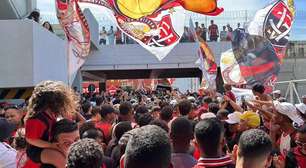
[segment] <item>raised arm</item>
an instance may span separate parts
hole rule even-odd
[[[224,100],[228,102],[234,109],[236,111],[240,112],[244,112],[244,109],[232,100],[227,96],[225,94],[224,99]]]

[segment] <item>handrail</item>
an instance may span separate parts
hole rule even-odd
[[[306,82],[306,79],[298,79],[300,80],[296,80],[284,81],[276,82],[276,84],[280,84],[289,83],[304,82]]]

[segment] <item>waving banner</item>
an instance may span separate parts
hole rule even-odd
[[[71,85],[76,75],[78,70],[83,64],[90,51],[90,36],[89,27],[85,18],[78,4],[78,0],[72,0],[68,1],[64,0],[56,0],[57,17],[66,35],[68,42],[67,48],[68,62],[68,83]]]
[[[232,50],[222,54],[221,59],[221,70],[225,83],[238,85],[243,84],[247,84],[249,87],[259,83],[264,85],[268,88],[274,84],[277,78],[283,58],[284,59],[289,37],[289,33],[291,29],[294,18],[294,9],[293,0],[291,0],[287,3],[282,0],[278,0],[257,12],[253,20],[249,25],[246,32],[244,32],[237,30],[233,32],[232,46]],[[238,64],[239,69],[236,68]]]
[[[200,39],[199,44],[200,42],[200,47],[198,51],[198,53],[200,60],[201,63],[200,68],[202,70],[203,76],[202,74],[201,88],[208,89],[216,89],[216,85],[217,69],[217,64],[215,63],[215,59],[214,55],[212,51],[209,47],[206,42]]]
[[[153,54],[161,61],[173,48],[179,41],[184,31],[184,22],[181,21],[185,19],[185,10],[180,4],[175,2],[171,2],[161,7],[158,11],[151,15],[137,19],[133,19],[124,15],[120,14],[117,10],[114,10],[115,16],[117,22],[117,26],[130,37],[140,44],[142,46]]]
[[[89,3],[98,5],[108,8],[112,13],[114,22],[116,23],[118,28],[145,48],[156,56],[160,60],[164,58],[174,47],[179,41],[184,31],[185,9],[191,11],[207,15],[215,16],[223,12],[223,9],[217,7],[216,0],[195,0],[191,1],[187,0],[56,0],[58,17],[60,23],[64,29],[69,41],[73,46],[73,50],[75,55],[80,58],[88,54],[90,46],[89,39],[90,41],[89,30],[86,26],[86,21],[83,17],[81,10],[79,9],[78,2]]]
[[[202,78],[200,84],[200,88],[203,89],[216,89],[217,66],[215,62],[215,57],[212,51],[204,40],[198,35],[197,34],[194,27],[192,19],[190,17],[189,24],[189,31],[188,29],[190,40],[196,42],[199,44],[199,48],[197,52],[197,54],[199,58],[198,63],[199,61],[199,68],[202,72]]]
[[[231,49],[227,51],[223,53],[222,53],[220,61],[220,66],[222,74],[223,79],[225,84],[234,85],[241,85],[246,84],[246,82],[242,76],[241,74],[240,67],[235,57],[232,49]]]

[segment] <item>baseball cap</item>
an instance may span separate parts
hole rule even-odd
[[[190,102],[195,102],[196,99],[194,98],[196,97],[190,96],[186,98],[188,99],[186,100],[192,101]]]
[[[275,94],[281,94],[281,91],[280,90],[276,90],[271,93]]]
[[[10,137],[12,132],[14,131],[15,127],[13,124],[9,123],[6,119],[2,118],[0,118],[0,142],[4,141],[5,140]]]
[[[260,126],[260,118],[258,114],[254,112],[250,111],[247,111],[243,113],[240,117],[240,119],[246,121],[248,126],[252,128],[256,128]]]
[[[177,105],[178,101],[177,103],[177,100],[171,100],[170,103],[170,105],[174,106]]]
[[[303,103],[299,103],[301,104],[296,104],[295,106],[302,114],[306,114],[306,105]]]
[[[232,113],[227,116],[228,118],[228,119],[224,121],[227,122],[229,124],[236,124],[240,123],[240,116],[243,115],[239,112],[236,112]]]
[[[203,113],[200,117],[200,119],[201,119],[204,120],[202,119],[216,118],[216,115],[214,113],[208,112],[207,113]]]
[[[294,125],[301,126],[305,123],[304,122],[303,120],[299,115],[297,111],[295,106],[292,104],[287,102],[283,102],[281,103],[278,101],[274,101],[273,103],[275,107],[276,110],[280,113],[287,116],[288,117],[292,120]]]

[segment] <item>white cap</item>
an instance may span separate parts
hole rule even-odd
[[[200,116],[200,120],[201,119],[204,120],[202,119],[216,118],[216,115],[213,113],[209,112],[208,113],[204,113]]]
[[[227,116],[228,118],[229,119],[225,120],[228,124],[236,124],[240,123],[240,119],[241,113],[239,112],[236,112],[232,113]]]
[[[196,97],[190,96],[186,98],[188,99],[186,100],[192,101],[190,102],[195,102],[196,99],[194,98]]]
[[[299,103],[301,104],[296,104],[295,106],[301,113],[306,114],[306,105],[303,103]]]
[[[284,102],[280,103],[279,101],[275,101],[273,102],[276,110],[280,113],[289,117],[293,122],[299,126],[302,126],[304,123],[303,119],[300,117],[297,111],[295,106],[293,104],[286,102]]]
[[[177,104],[177,100],[171,100],[170,103],[170,105],[175,106]]]
[[[281,91],[280,90],[276,90],[271,93],[275,94],[281,94]]]

